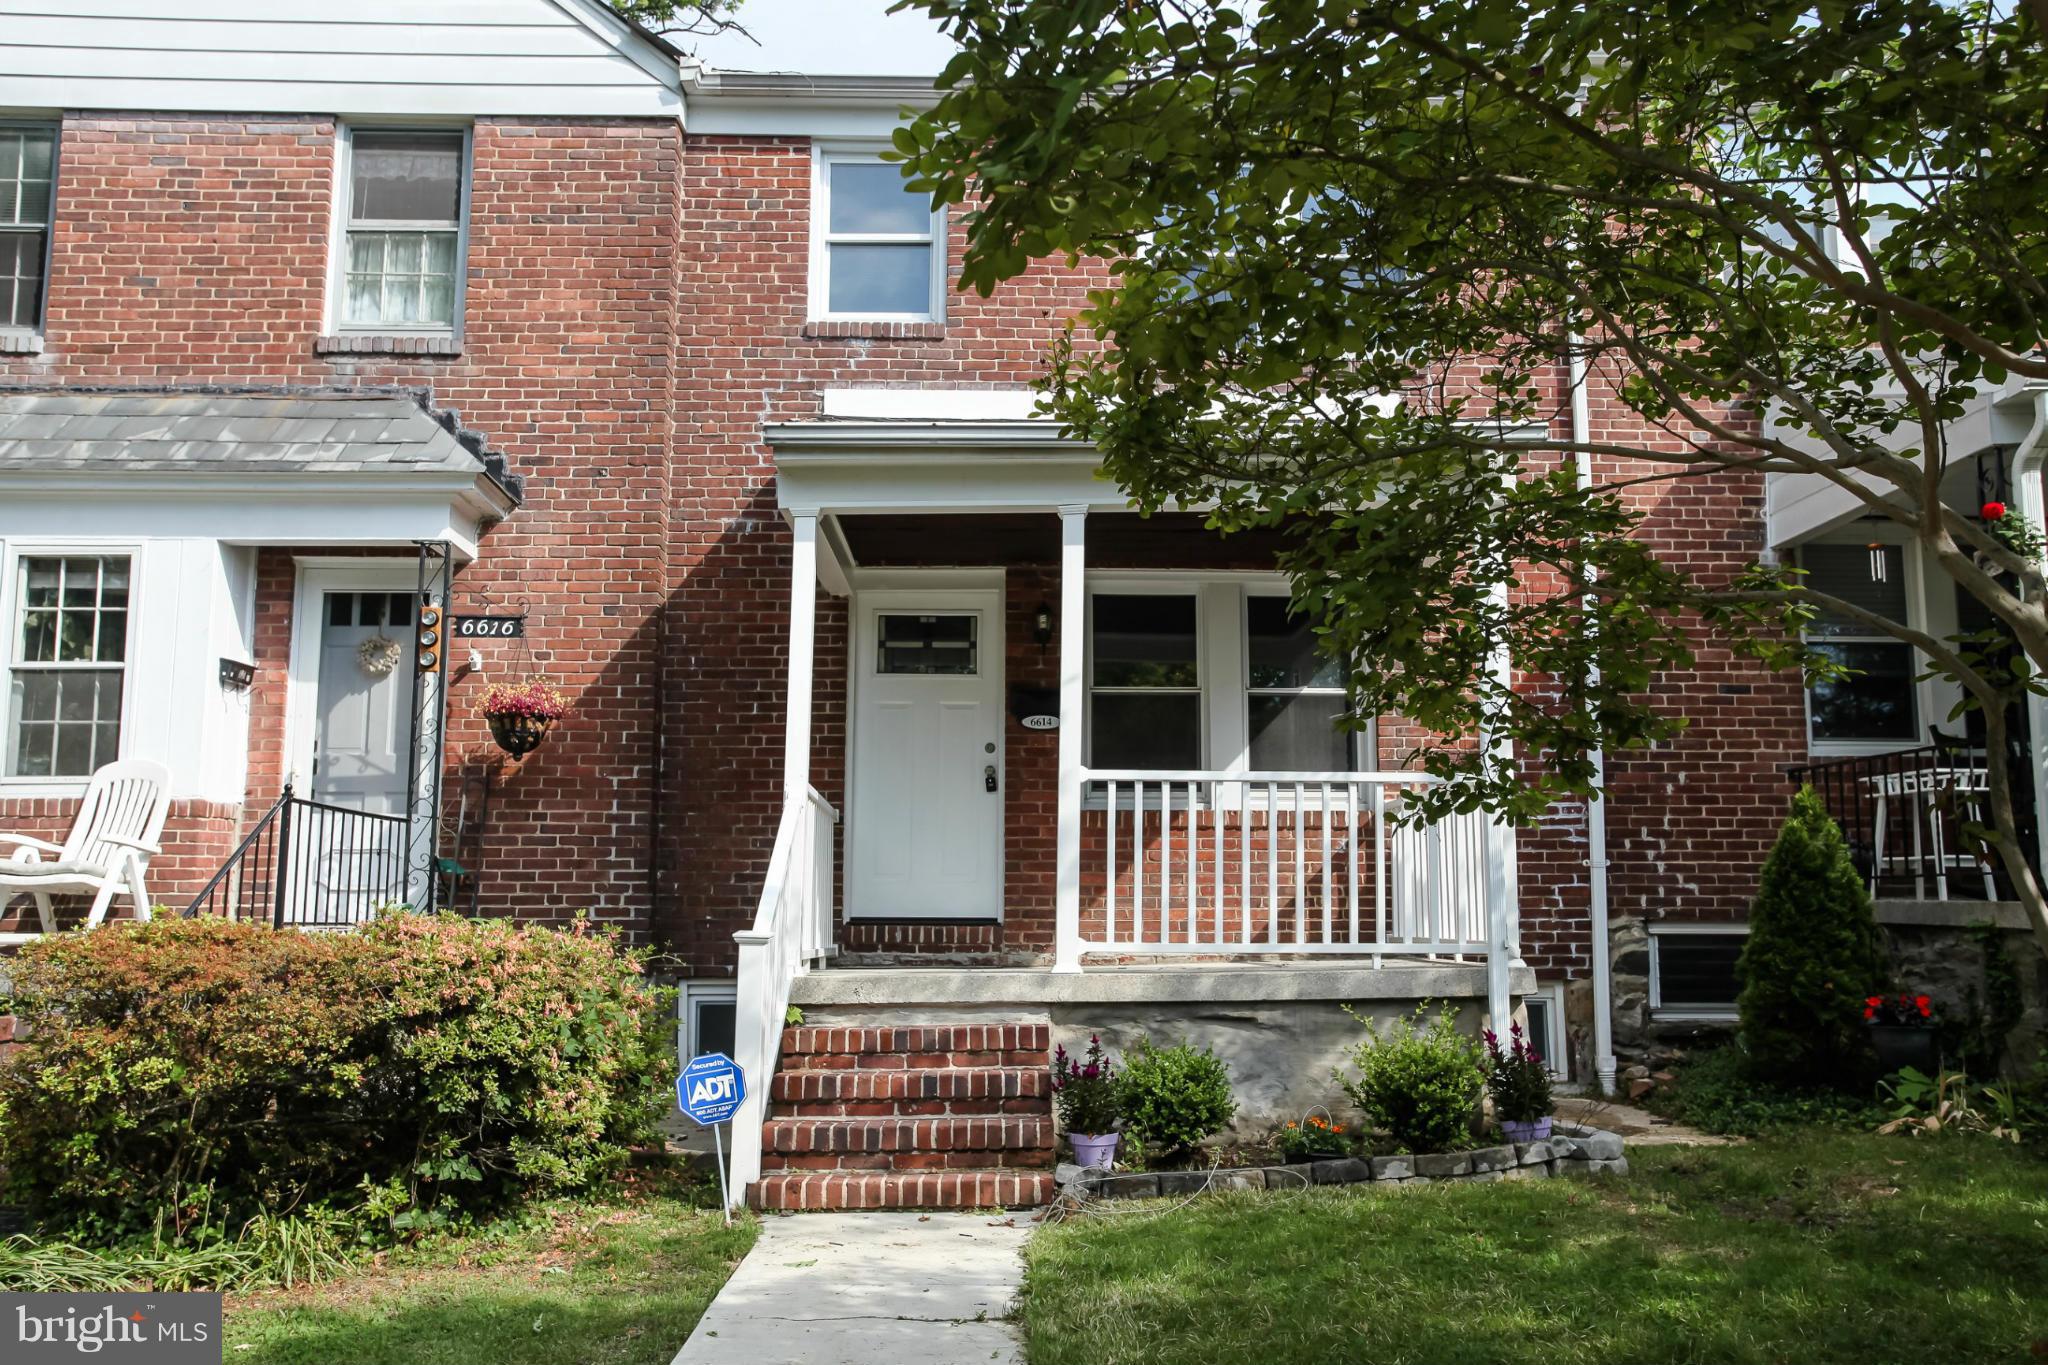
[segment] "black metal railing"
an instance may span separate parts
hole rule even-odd
[[[2015,895],[1994,848],[1986,751],[1958,742],[1938,742],[1914,748],[1820,761],[1787,769],[1793,784],[1810,783],[1843,831],[1857,866],[1879,899],[2010,900]],[[2024,855],[2030,864],[2037,862],[2033,781],[2024,761],[2008,757],[2009,784]]]
[[[408,870],[408,819],[404,816],[362,811],[299,797],[287,785],[277,802],[266,811],[186,909],[186,917],[206,914],[265,922],[277,927],[342,927],[364,922],[385,906],[409,903],[412,880]]]

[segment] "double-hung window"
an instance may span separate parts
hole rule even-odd
[[[866,154],[826,151],[820,151],[816,171],[816,203],[812,217],[811,317],[821,320],[936,321],[943,318],[945,269],[945,211],[932,208],[928,195],[908,190],[899,166]]]
[[[1355,769],[1353,733],[1340,725],[1347,711],[1343,665],[1321,652],[1309,618],[1291,613],[1285,596],[1249,595],[1246,599],[1246,641],[1248,672],[1246,695],[1250,769],[1267,772],[1347,772]]]
[[[45,272],[54,207],[57,131],[49,126],[0,124],[0,330],[31,333],[41,330]]]
[[[1192,594],[1137,594],[1097,593],[1090,596],[1091,624],[1089,727],[1090,765],[1102,769],[1194,770],[1201,768],[1203,747],[1203,693],[1199,663],[1198,598]]]
[[[456,331],[461,311],[466,205],[467,134],[461,131],[397,131],[357,129],[347,136],[344,219],[337,284],[337,319],[342,330],[390,332],[447,333]]]
[[[1874,631],[1869,625],[1842,615],[1823,613],[1808,623],[1804,631],[1809,645],[1851,670],[1848,676],[1814,685],[1808,692],[1810,739],[1815,742],[1910,742],[1919,736],[1915,699],[1916,662],[1912,646]],[[1798,550],[1805,586],[1903,624],[1909,624],[1904,553],[1900,546],[1806,545]]]
[[[10,634],[9,685],[4,774],[11,777],[85,777],[118,756],[129,636],[131,561],[127,555],[28,554],[18,557]]]

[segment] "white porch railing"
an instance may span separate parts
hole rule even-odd
[[[1083,769],[1078,942],[1083,952],[1246,954],[1336,953],[1441,957],[1487,956],[1489,941],[1504,941],[1491,922],[1512,835],[1483,813],[1459,814],[1422,826],[1394,818],[1432,778],[1408,773],[1229,773]]]
[[[735,1058],[746,1076],[747,1096],[732,1122],[728,1191],[735,1202],[743,1200],[747,1186],[759,1178],[762,1128],[793,981],[828,953],[832,940],[835,826],[840,815],[815,789],[806,788],[804,795],[786,801],[753,927],[733,934],[739,946],[735,1016]]]

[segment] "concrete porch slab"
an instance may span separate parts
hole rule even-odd
[[[958,967],[954,966],[828,969],[803,975],[793,983],[791,1002],[800,1007],[870,1007],[1039,1008],[1074,1005],[1211,1004],[1268,1004],[1297,1001],[1344,1001],[1484,1000],[1487,974],[1483,963],[1407,962],[1375,969],[1368,963],[1318,963],[1234,963],[1092,967],[1073,974],[1040,969]],[[1519,996],[1535,989],[1534,972],[1525,966],[1512,973],[1510,991]]]

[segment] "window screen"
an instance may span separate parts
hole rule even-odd
[[[1663,1009],[1732,1012],[1740,989],[1737,966],[1747,936],[1738,932],[1721,933],[1670,933],[1654,935],[1656,972],[1653,982],[1655,1007]]]

